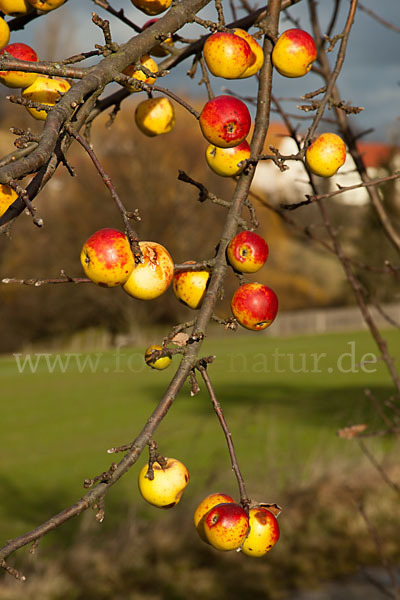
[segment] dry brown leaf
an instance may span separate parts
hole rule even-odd
[[[359,424],[347,427],[338,430],[338,436],[344,439],[352,439],[367,429],[368,425],[366,424]]]
[[[250,507],[253,508],[258,508],[256,507],[264,508],[270,511],[276,517],[278,517],[282,510],[282,509],[278,504],[274,503],[258,503],[253,506]]]
[[[171,342],[180,347],[184,346],[186,345],[188,341],[190,336],[186,333],[181,332],[177,334],[172,338]]]

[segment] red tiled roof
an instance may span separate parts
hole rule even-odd
[[[378,167],[388,163],[390,159],[394,153],[398,152],[398,148],[392,146],[384,143],[378,142],[359,142],[357,145],[360,153],[367,167]]]

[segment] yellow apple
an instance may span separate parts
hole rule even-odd
[[[162,97],[157,98],[150,98],[137,105],[135,112],[135,121],[138,128],[147,136],[152,137],[170,132],[175,124],[175,112],[172,104],[168,98]]]
[[[173,290],[177,298],[192,309],[200,308],[207,289],[207,286],[210,275],[207,271],[189,271],[181,271],[175,274],[173,280]],[[188,260],[185,264],[190,264],[193,262]]]
[[[153,351],[162,351],[162,347],[158,345],[151,345],[146,349],[145,354],[145,360],[146,364],[155,369],[159,370],[163,370],[167,368],[171,363],[172,359],[170,355],[163,356],[158,358],[153,358]]]
[[[137,299],[146,300],[150,300],[156,298],[164,293],[168,288],[172,280],[174,272],[174,263],[169,253],[164,246],[158,243],[149,241],[140,241],[139,245],[143,255],[144,262],[135,265],[123,288],[128,294]]]
[[[310,70],[317,56],[317,52],[314,40],[307,32],[300,29],[293,28],[285,31],[279,37],[272,51],[272,62],[277,71],[283,76],[291,78],[301,77],[307,74]]]
[[[139,490],[144,499],[152,505],[157,507],[166,509],[174,507],[180,500],[185,489],[189,481],[189,474],[185,465],[177,459],[171,458],[166,458],[166,466],[162,467],[159,463],[155,462],[153,466],[154,479],[149,479],[147,476],[149,464],[144,465],[139,474],[138,481]]]
[[[85,243],[82,249],[80,258],[83,269],[87,277],[95,284],[105,287],[114,287],[122,285],[128,278],[134,266],[134,258],[127,237],[121,232],[115,229],[109,228],[105,228],[94,233]]]
[[[0,0],[0,9],[4,14],[9,15],[17,16],[24,15],[33,10],[33,7],[29,4],[28,0]]]
[[[17,199],[18,195],[11,187],[5,184],[0,184],[0,218],[4,214],[11,204]]]
[[[22,97],[45,105],[54,106],[59,98],[69,90],[71,86],[66,80],[59,78],[53,78],[43,75],[39,75],[33,83],[22,91]],[[44,110],[39,110],[30,107],[26,107],[29,113],[35,118],[39,120],[45,120],[47,117],[47,112]]]
[[[236,35],[232,32],[216,32],[208,37],[203,48],[203,55],[208,68],[214,76],[229,79],[237,79],[244,73],[254,60],[254,56],[247,41],[241,37]]]
[[[209,495],[205,498],[202,501],[197,507],[194,513],[194,523],[197,531],[199,535],[202,540],[208,542],[205,534],[204,527],[204,519],[206,514],[215,506],[222,503],[234,503],[234,501],[229,495],[222,493],[214,493]]]
[[[8,44],[10,37],[10,31],[9,26],[5,20],[1,17],[0,18],[0,48],[2,48]]]
[[[135,69],[135,65],[131,64],[122,72],[126,75],[135,79],[149,84],[153,84],[156,80],[156,77],[148,77],[143,71]],[[153,73],[158,73],[158,67],[154,60],[150,56],[146,54],[141,57],[140,62],[146,69]],[[136,88],[131,84],[124,84],[127,90],[132,93],[140,91],[140,89]]]
[[[254,38],[253,36],[246,31],[238,28],[233,29],[234,34],[244,39],[249,45],[253,55],[253,59],[250,65],[238,78],[246,78],[250,77],[254,75],[259,71],[263,64],[264,60],[264,53],[262,48]]]
[[[245,140],[237,146],[230,148],[221,148],[210,144],[206,150],[206,160],[209,167],[218,175],[225,177],[231,177],[240,174],[243,170],[244,166],[239,167],[237,164],[249,158],[251,154],[249,143]]]
[[[307,148],[305,156],[306,164],[313,173],[322,177],[329,177],[335,174],[338,170],[346,161],[346,146],[343,140],[337,135],[333,133],[323,133]]]
[[[169,8],[173,0],[131,0],[132,4],[147,15],[155,15],[159,14],[163,12]]]
[[[24,88],[30,86],[35,81],[39,74],[20,71],[0,71],[0,81],[9,88]],[[23,43],[13,43],[7,45],[0,50],[0,55],[6,52],[16,59],[34,62],[38,61],[36,53],[31,47]]]
[[[222,551],[228,551],[237,549],[242,545],[247,535],[249,528],[249,519],[247,514],[241,505],[229,502],[218,504],[209,510],[204,517],[204,531],[207,541],[216,549]]]
[[[254,557],[262,557],[275,545],[279,538],[280,533],[278,523],[276,517],[266,508],[261,507],[249,509],[249,523],[250,529],[246,538],[241,547],[241,551],[246,555]]]
[[[28,0],[31,5],[35,8],[42,11],[50,11],[55,9],[62,5],[65,1],[66,0]]]

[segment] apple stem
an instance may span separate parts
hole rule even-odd
[[[234,446],[231,433],[226,421],[221,405],[216,396],[212,383],[208,374],[206,365],[209,361],[206,359],[202,359],[197,363],[196,367],[201,374],[207,388],[215,412],[225,435],[231,460],[232,468],[235,474],[238,484],[240,496],[240,503],[247,512],[250,505],[250,500],[248,497],[243,477],[240,470]]]

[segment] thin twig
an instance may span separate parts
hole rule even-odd
[[[247,511],[250,505],[250,500],[247,494],[243,477],[240,470],[230,430],[228,426],[221,406],[217,398],[207,371],[207,364],[200,360],[197,366],[197,368],[200,372],[204,381],[216,414],[226,439],[231,460],[232,468],[235,474],[239,488],[240,498],[240,502]]]
[[[116,191],[111,179],[102,166],[89,143],[70,125],[66,125],[65,128],[69,134],[73,136],[81,145],[85,149],[110,192],[112,197],[121,213],[130,243],[136,262],[143,262],[143,256],[139,244],[139,238],[137,234],[130,225],[130,219],[134,218],[134,213],[128,212]]]

